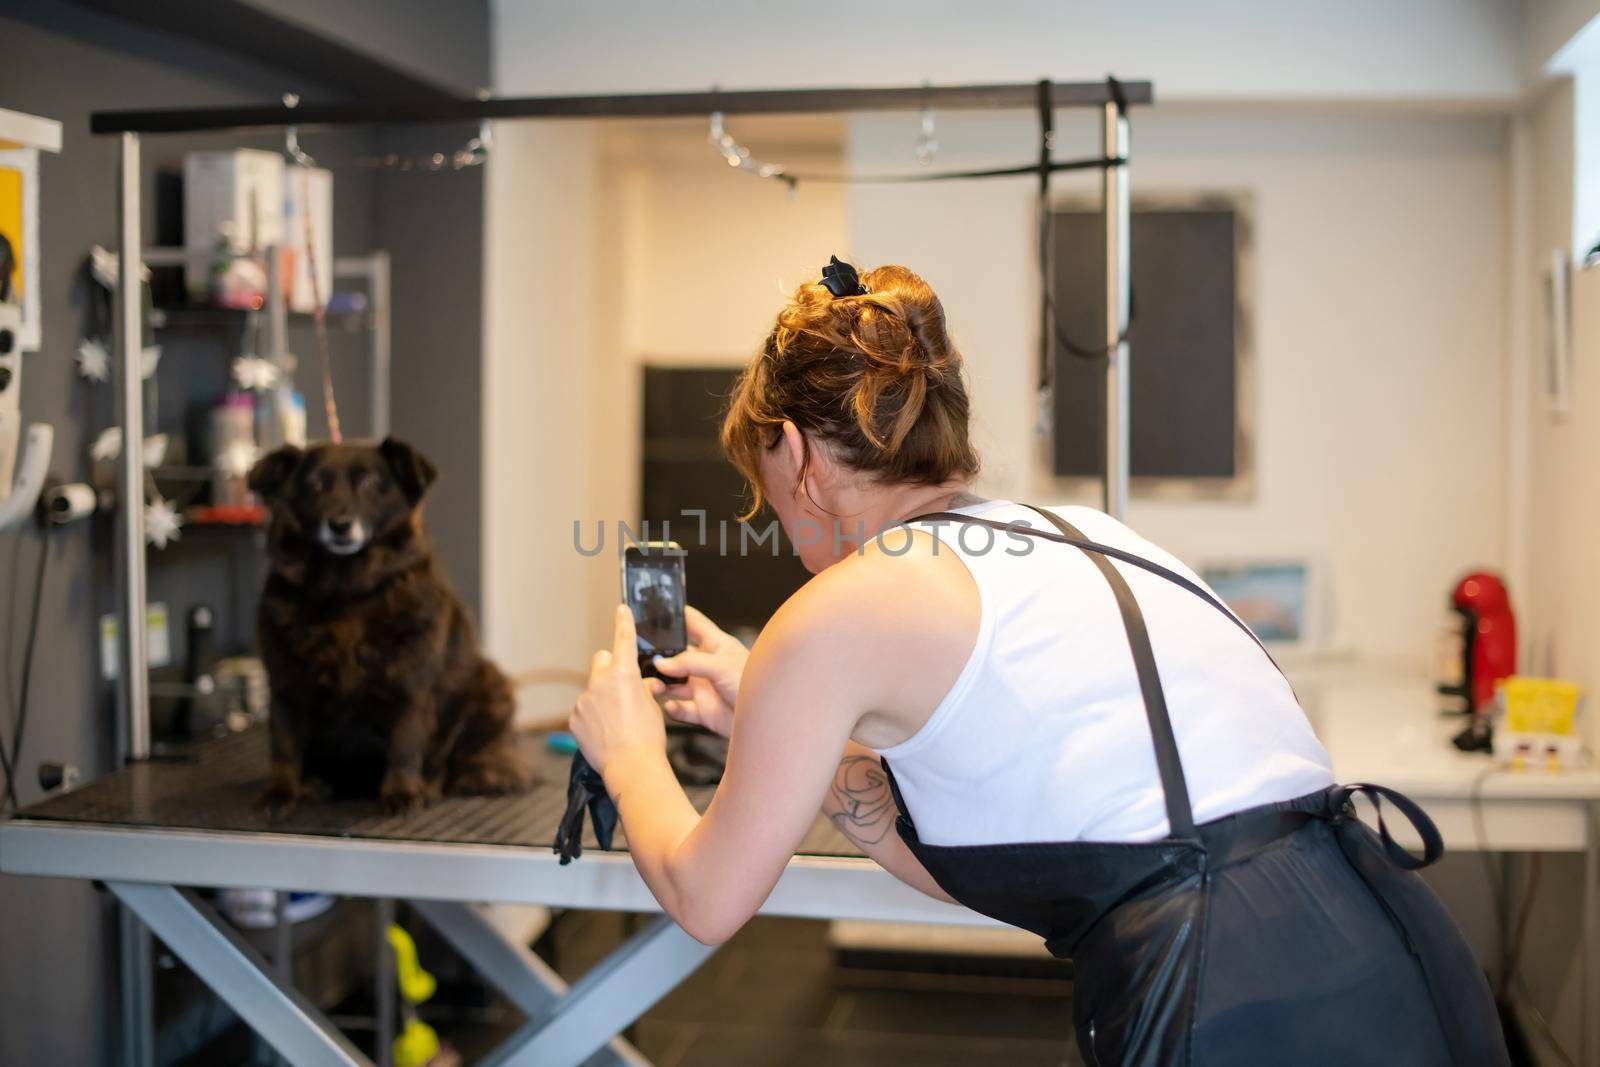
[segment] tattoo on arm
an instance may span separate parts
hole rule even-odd
[[[840,762],[829,793],[828,815],[838,830],[860,846],[876,844],[886,836],[894,818],[894,806],[886,777],[878,760],[868,756],[847,756]]]

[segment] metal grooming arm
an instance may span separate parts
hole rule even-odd
[[[1124,519],[1129,492],[1129,378],[1129,347],[1126,336],[1129,319],[1130,285],[1130,206],[1127,162],[1104,168],[1102,210],[1105,232],[1106,435],[1104,485],[1104,511],[1118,520]],[[1109,101],[1103,105],[1103,152],[1107,158],[1127,160],[1129,147],[1129,125],[1125,110],[1118,101]]]

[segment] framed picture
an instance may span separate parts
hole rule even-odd
[[[25,351],[38,350],[41,340],[37,151],[32,149],[0,150],[0,263],[10,263],[7,278],[0,280],[0,289],[9,293],[9,300],[21,308],[22,323],[20,348]]]
[[[1199,567],[1200,575],[1222,601],[1270,648],[1276,651],[1314,652],[1320,648],[1322,636],[1320,623],[1321,609],[1317,570],[1311,561],[1304,559],[1214,560]]]

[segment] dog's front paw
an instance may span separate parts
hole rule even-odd
[[[476,760],[459,770],[451,781],[447,792],[466,796],[477,795],[496,796],[527,792],[536,778],[532,765],[513,752],[507,752],[495,757]]]
[[[412,773],[391,771],[386,774],[380,789],[379,797],[389,814],[398,815],[416,814],[426,807],[428,798],[420,775]]]
[[[275,781],[261,796],[258,801],[258,806],[271,822],[281,821],[292,815],[297,808],[300,798],[300,791],[291,784]]]

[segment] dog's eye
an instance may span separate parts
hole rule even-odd
[[[315,487],[320,491],[327,492],[334,488],[337,477],[336,473],[329,469],[324,469],[317,472],[313,480]]]

